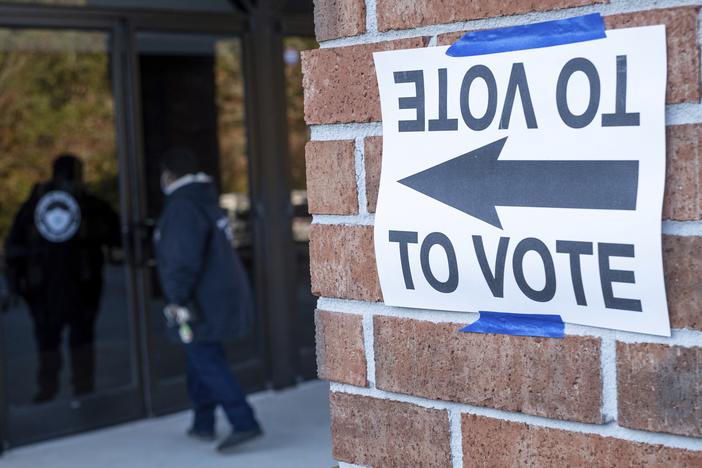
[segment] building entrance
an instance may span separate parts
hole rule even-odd
[[[5,7],[0,4],[0,177],[5,193],[0,202],[0,277],[0,438],[5,448],[188,407],[183,350],[166,340],[162,315],[163,304],[150,237],[164,199],[159,184],[160,154],[173,147],[187,147],[196,153],[220,190],[220,204],[227,212],[235,229],[237,248],[256,290],[257,324],[249,335],[227,345],[230,364],[248,390],[287,386],[314,376],[313,319],[314,300],[309,293],[307,243],[308,216],[304,188],[304,144],[308,134],[303,122],[299,49],[314,47],[310,24],[295,15],[286,28],[270,29],[270,37],[245,32],[257,12],[216,14],[144,13],[103,9],[72,11],[59,7]],[[256,44],[264,38],[277,44],[277,63],[261,63]],[[278,142],[262,141],[262,134]],[[275,108],[274,114],[260,111]]]
[[[142,169],[145,183],[145,224],[147,234],[159,216],[164,200],[160,185],[160,156],[169,149],[183,147],[191,150],[200,158],[200,166],[213,177],[220,192],[220,205],[228,214],[235,236],[235,244],[254,288],[265,290],[265,286],[256,282],[257,254],[250,192],[245,109],[245,92],[240,38],[233,36],[218,36],[206,34],[181,34],[146,31],[137,33],[136,38],[141,99],[144,154]],[[147,325],[151,386],[154,410],[158,413],[172,410],[186,403],[185,361],[181,346],[171,343],[166,336],[162,312],[165,304],[158,284],[156,267],[151,244],[146,244],[146,285],[149,299]],[[265,383],[265,360],[260,319],[258,326],[245,337],[228,345],[228,353],[233,369],[249,389],[261,388]]]

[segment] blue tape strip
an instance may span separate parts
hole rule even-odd
[[[462,332],[485,333],[502,334],[524,336],[532,336],[556,338],[564,338],[564,322],[559,315],[523,314],[481,311],[479,319],[471,324],[461,329]]]
[[[540,23],[466,33],[447,50],[446,54],[453,57],[463,57],[554,46],[605,38],[606,36],[604,22],[599,12],[587,15],[566,19],[549,21]]]

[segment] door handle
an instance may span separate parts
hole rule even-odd
[[[128,246],[131,254],[129,256],[133,267],[138,268],[151,267],[156,265],[156,261],[153,255],[153,250],[152,239],[156,223],[153,219],[148,218],[144,220],[131,223],[126,229],[126,237],[128,241]]]

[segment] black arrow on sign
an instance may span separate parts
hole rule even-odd
[[[503,229],[495,206],[615,210],[636,210],[639,162],[620,160],[581,160],[565,161],[521,160],[497,160],[507,139],[506,137],[403,179],[398,182],[421,193],[492,225]]]

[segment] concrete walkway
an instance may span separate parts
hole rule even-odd
[[[1,468],[217,468],[221,467],[262,468],[330,468],[335,465],[331,456],[331,439],[329,431],[328,384],[321,382],[311,382],[283,392],[265,392],[253,395],[250,400],[255,408],[266,433],[264,437],[241,448],[239,452],[229,455],[218,455],[211,444],[194,441],[183,435],[190,421],[190,413],[183,413],[140,421],[8,451],[0,460]],[[222,414],[218,414],[218,433],[222,435],[228,430]]]

